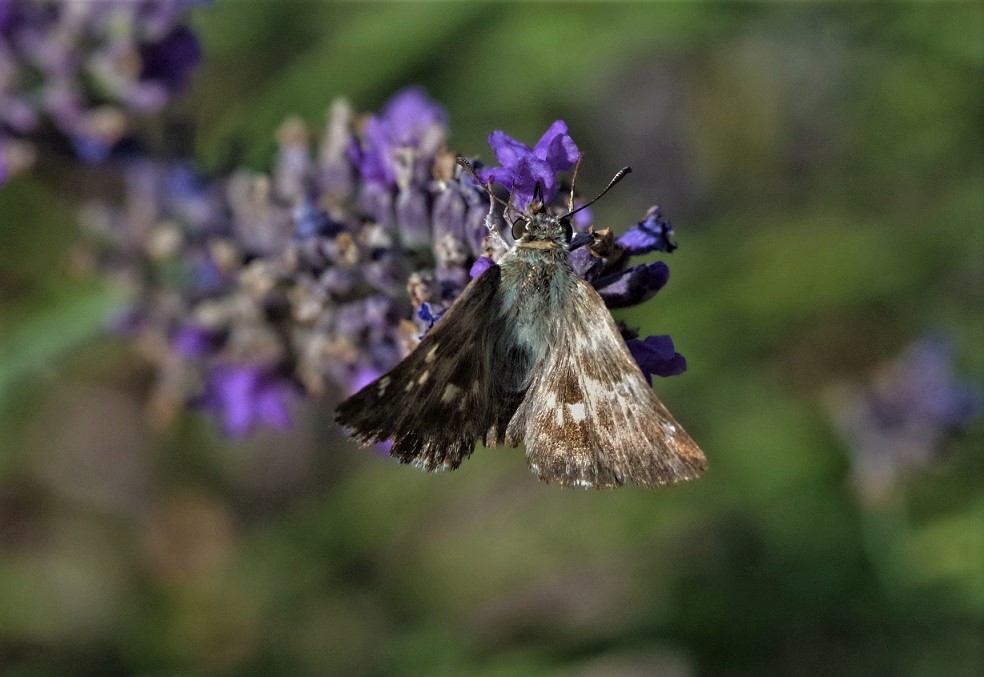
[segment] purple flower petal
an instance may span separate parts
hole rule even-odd
[[[426,167],[440,148],[446,135],[447,115],[442,107],[429,99],[422,88],[412,86],[396,94],[385,106],[382,113],[369,119],[364,128],[362,146],[353,145],[348,153],[357,166],[362,177],[368,184],[397,185],[400,166],[397,156],[401,150],[408,148],[416,151],[416,163]]]
[[[534,149],[535,155],[543,159],[558,172],[572,170],[580,157],[580,153],[573,140],[569,135],[566,123],[561,120],[556,120],[538,142]]]
[[[513,167],[523,158],[533,152],[531,148],[525,144],[514,139],[501,130],[496,130],[491,133],[488,138],[488,144],[493,150],[498,161],[503,168]]]
[[[595,286],[609,308],[620,308],[636,305],[649,299],[665,285],[669,277],[669,268],[661,261],[637,266],[594,282]]]
[[[897,418],[904,420],[919,420],[928,425],[960,429],[970,424],[980,412],[982,395],[980,388],[976,384],[958,381],[954,375],[954,354],[952,342],[944,336],[931,336],[922,339],[913,345],[905,356],[895,364],[895,368],[876,391],[876,401],[883,410],[887,409],[895,412]]]
[[[492,259],[483,256],[476,260],[470,270],[470,275],[471,279],[476,279],[495,264]]]
[[[556,195],[558,183],[556,174],[572,170],[580,155],[575,143],[568,133],[567,124],[558,119],[546,130],[533,149],[498,130],[489,135],[489,142],[501,166],[479,169],[479,176],[483,181],[501,184],[513,193],[518,208],[524,209],[532,199],[535,187],[538,183],[542,185],[545,199],[549,203]]]
[[[604,260],[591,252],[589,247],[582,246],[569,253],[569,261],[577,274],[582,278],[592,282],[600,269],[604,267]]]
[[[417,317],[424,322],[428,323],[428,331],[437,322],[446,311],[446,309],[442,309],[434,311],[430,303],[424,302],[417,312]]]
[[[229,367],[218,367],[212,374],[208,385],[212,388],[211,392],[207,391],[206,402],[211,404],[211,411],[219,415],[223,422],[225,432],[232,437],[241,437],[247,434],[252,426],[254,403],[254,393],[259,375],[252,368]]]
[[[427,246],[432,240],[431,216],[426,192],[408,189],[400,191],[395,206],[396,219],[403,244],[411,248],[421,248]]]
[[[372,367],[364,366],[360,366],[355,371],[350,381],[348,390],[349,394],[353,394],[361,390],[371,383],[375,381],[383,375],[381,371]]]
[[[542,188],[545,201],[549,202],[556,195],[557,187],[556,171],[547,161],[532,155],[526,155],[516,166],[514,170],[513,182],[511,189],[522,202],[524,206],[532,199],[538,183]]]
[[[447,115],[443,107],[429,99],[423,87],[410,87],[399,92],[387,103],[381,116],[387,126],[390,140],[395,143],[410,146],[417,146],[421,141],[430,126],[443,126],[447,124]]]
[[[199,39],[187,26],[179,26],[159,42],[141,45],[140,54],[142,65],[140,79],[158,81],[164,84],[168,91],[174,93],[179,92],[185,88],[193,71],[201,60],[202,55]]]
[[[184,323],[176,330],[171,339],[171,348],[179,355],[188,359],[196,359],[208,356],[216,351],[221,345],[223,337],[219,332],[190,323]]]
[[[664,218],[659,207],[655,206],[650,209],[645,218],[619,238],[617,242],[624,248],[629,255],[638,255],[655,251],[670,252],[674,251],[678,246],[669,240],[673,234],[672,224]]]
[[[671,337],[667,335],[656,335],[641,339],[632,339],[626,342],[630,352],[642,371],[648,383],[652,384],[652,376],[668,377],[682,374],[686,369],[686,360],[682,355],[676,352]]]
[[[277,430],[285,430],[290,427],[291,421],[287,407],[287,403],[293,394],[293,389],[285,382],[275,381],[259,389],[256,395],[256,417],[257,421]]]
[[[214,367],[208,374],[204,393],[194,402],[199,408],[220,417],[226,434],[231,437],[243,437],[260,425],[283,430],[291,424],[287,406],[296,393],[296,389],[285,374],[271,366],[254,364],[225,364]]]

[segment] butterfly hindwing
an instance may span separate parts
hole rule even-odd
[[[650,487],[699,477],[707,465],[702,452],[655,395],[633,359],[615,323],[597,292],[586,282],[578,279],[567,302],[558,341],[550,348],[506,432],[504,443],[514,445],[526,441],[528,464],[541,480],[572,486],[608,488],[629,482]]]
[[[390,453],[401,461],[429,470],[453,470],[472,453],[475,443],[496,421],[510,417],[512,412],[500,411],[505,406],[515,407],[518,403],[494,395],[500,391],[501,367],[493,368],[493,358],[510,336],[509,320],[498,312],[501,274],[499,266],[492,266],[469,285],[413,351],[389,372],[346,400],[338,407],[336,420],[351,431],[354,438],[364,444],[394,440]]]

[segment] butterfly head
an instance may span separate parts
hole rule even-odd
[[[571,220],[568,215],[559,217],[549,214],[542,202],[534,200],[512,225],[512,235],[518,247],[531,248],[562,248],[567,246],[573,235],[573,230]]]
[[[484,187],[491,201],[500,203],[507,213],[511,210],[519,216],[512,224],[512,235],[517,247],[535,249],[553,249],[579,246],[586,243],[577,241],[571,244],[574,237],[571,217],[588,207],[603,196],[626,175],[632,171],[629,167],[624,167],[616,173],[605,189],[593,199],[575,209],[573,205],[574,194],[572,185],[568,212],[558,216],[551,214],[547,209],[542,183],[536,182],[532,199],[522,213],[512,204],[512,200],[505,202],[493,192],[490,184]],[[455,161],[476,180],[479,185],[483,185],[473,166],[465,159],[458,156]]]

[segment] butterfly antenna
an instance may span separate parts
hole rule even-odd
[[[503,206],[505,211],[513,209],[510,204],[504,201],[493,193],[490,185],[483,184],[471,163],[461,156],[457,156],[456,161],[463,169],[467,171],[484,190],[490,198],[490,208],[485,220],[485,225],[490,235],[496,243],[505,249],[510,248],[504,240],[494,224],[493,218],[494,204],[497,202]]]
[[[575,183],[580,165],[583,158],[583,153],[578,158],[574,167],[571,181],[571,185],[568,203],[568,213],[572,213],[574,209]]]
[[[507,209],[511,208],[509,204],[494,194],[489,185],[486,185],[478,176],[474,168],[468,160],[460,156],[456,156],[456,163],[466,170],[485,191],[491,199],[500,204]]]
[[[565,218],[583,210],[593,204],[607,193],[611,189],[623,178],[632,171],[630,167],[622,167],[615,175],[604,190],[594,198],[585,204],[558,218]]]

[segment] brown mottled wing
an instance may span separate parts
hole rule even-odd
[[[514,445],[525,439],[529,467],[541,480],[571,486],[610,488],[629,482],[645,486],[669,484],[699,477],[706,468],[706,458],[693,440],[673,418],[641,374],[602,299],[589,284],[580,279],[571,294],[559,341],[551,347],[507,430],[505,443]]]
[[[414,350],[389,372],[340,404],[335,419],[364,445],[393,439],[391,454],[402,462],[428,470],[453,470],[472,453],[476,441],[498,420],[512,414],[500,411],[510,398],[497,397],[499,372],[491,364],[493,354],[500,342],[511,336],[508,318],[501,317],[499,290],[501,272],[499,266],[493,266],[471,283]]]

